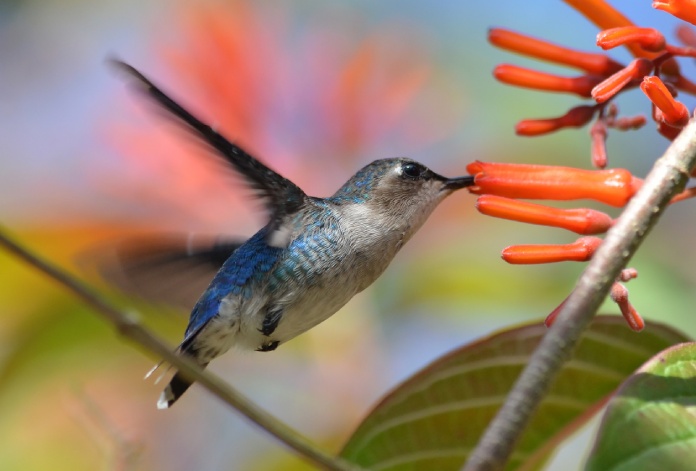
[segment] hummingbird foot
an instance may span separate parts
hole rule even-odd
[[[263,352],[267,352],[275,350],[278,346],[279,346],[280,342],[276,340],[277,341],[272,341],[267,343],[260,346],[256,351]]]
[[[259,330],[262,334],[266,336],[270,336],[276,329],[283,315],[283,311],[282,308],[277,308],[268,311],[265,316],[263,321],[262,326]]]

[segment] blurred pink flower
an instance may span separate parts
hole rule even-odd
[[[179,101],[230,138],[314,195],[325,196],[332,193],[358,168],[376,158],[410,154],[448,135],[459,112],[441,87],[433,88],[431,61],[416,33],[408,32],[413,41],[403,42],[404,34],[394,34],[394,28],[384,24],[355,44],[355,22],[349,22],[343,32],[313,24],[299,31],[290,30],[288,13],[280,8],[265,9],[251,2],[240,1],[222,5],[189,6],[178,12],[178,23],[170,28],[178,33],[174,45],[157,38],[162,65],[135,64]],[[106,132],[123,159],[128,177],[120,182],[104,174],[102,187],[117,199],[135,199],[137,206],[157,208],[156,225],[174,221],[175,226],[217,231],[225,230],[226,217],[241,210],[246,201],[237,194],[242,185],[229,184],[219,166],[206,165],[203,146],[171,125],[156,130],[153,117],[145,117],[142,123],[108,121]],[[122,110],[128,121],[134,121],[134,109]]]

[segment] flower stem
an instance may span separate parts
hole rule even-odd
[[[514,449],[520,436],[565,362],[569,358],[577,343],[611,288],[615,280],[658,219],[674,194],[683,189],[696,162],[696,121],[692,120],[681,132],[654,166],[646,178],[642,187],[631,200],[598,249],[580,278],[575,288],[562,307],[557,319],[540,343],[496,416],[490,424],[464,467],[464,471],[498,471],[503,469]]]
[[[295,430],[262,409],[211,372],[202,369],[187,357],[177,355],[167,344],[154,336],[127,313],[114,307],[88,286],[61,269],[41,259],[9,238],[0,226],[0,246],[56,281],[90,306],[103,318],[115,326],[118,332],[145,350],[154,354],[173,366],[188,378],[193,379],[240,413],[303,457],[320,468],[332,471],[361,471],[360,467],[325,452]]]

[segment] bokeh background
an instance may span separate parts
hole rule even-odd
[[[36,252],[72,271],[176,346],[189,314],[176,308],[154,306],[120,293],[95,275],[91,264],[117,240],[155,231],[251,235],[264,220],[245,188],[131,90],[104,60],[116,56],[140,68],[182,102],[313,195],[330,196],[356,169],[377,158],[408,155],[447,175],[463,174],[466,163],[476,159],[590,167],[587,129],[530,139],[514,136],[513,124],[521,118],[558,116],[578,102],[576,98],[515,89],[494,82],[490,72],[497,63],[508,62],[555,70],[492,48],[484,39],[489,26],[501,26],[591,51],[597,29],[560,0],[476,2],[367,1],[331,2],[314,0],[260,1],[7,0],[0,2],[0,219],[4,228]],[[583,265],[515,266],[504,265],[498,255],[504,246],[517,243],[566,243],[575,235],[487,218],[475,212],[473,196],[462,193],[449,198],[402,252],[385,275],[333,318],[270,355],[230,352],[210,367],[261,405],[328,448],[337,451],[368,410],[386,391],[443,353],[497,329],[542,318],[568,294]],[[171,410],[157,411],[154,404],[162,386],[141,378],[155,361],[124,340],[81,303],[36,272],[0,252],[0,470],[215,470],[312,469],[197,386]],[[632,262],[641,275],[630,283],[631,299],[644,317],[671,323],[694,335],[693,205],[685,203],[671,209]],[[649,125],[639,132],[611,133],[608,143],[610,164],[644,175],[667,144]],[[677,20],[651,9],[649,0],[612,2],[638,24],[658,27],[671,38]],[[576,469],[588,445],[588,431],[557,456],[551,469]],[[650,112],[647,101],[635,90],[618,101],[623,113]],[[613,56],[628,62],[628,54],[618,50]]]

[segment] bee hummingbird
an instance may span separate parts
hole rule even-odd
[[[325,198],[308,196],[295,184],[272,170],[195,117],[163,92],[141,73],[126,63],[114,61],[115,65],[127,73],[139,88],[190,128],[236,171],[241,174],[264,203],[270,217],[267,224],[244,243],[217,246],[214,259],[219,261],[220,247],[226,258],[194,307],[178,352],[192,358],[202,367],[234,346],[267,353],[327,319],[380,276],[400,249],[417,231],[441,201],[455,191],[474,184],[473,176],[447,178],[408,158],[391,158],[374,161],[357,172],[332,196]],[[170,407],[190,386],[191,382],[177,373],[162,393],[157,405],[161,409]],[[208,258],[211,253],[188,255]]]

